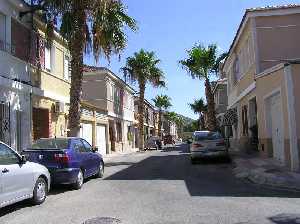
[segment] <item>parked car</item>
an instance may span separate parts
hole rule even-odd
[[[162,149],[162,145],[161,141],[158,136],[152,136],[148,138],[145,144],[145,149],[151,149],[160,150]]]
[[[23,153],[27,156],[28,160],[42,164],[46,166],[51,174],[52,182],[55,184],[72,184],[75,189],[80,189],[82,186],[85,179],[92,176],[103,177],[104,173],[104,162],[102,157],[98,152],[97,154],[98,149],[91,146],[86,140],[79,138],[43,138],[36,141],[31,148],[24,151]]]
[[[26,161],[25,157],[20,155],[6,144],[0,142],[0,204],[0,208],[26,199],[31,199],[32,203],[37,205],[42,203],[46,200],[47,193],[50,188],[50,175],[47,168],[39,164]]]
[[[170,144],[175,145],[175,141],[172,135],[165,135],[163,139],[164,145]]]
[[[194,163],[195,159],[199,158],[212,157],[224,157],[228,158],[229,156],[228,149],[226,145],[225,141],[221,134],[217,132],[205,131],[195,131],[193,135],[192,142],[190,146],[191,160],[192,163]]]

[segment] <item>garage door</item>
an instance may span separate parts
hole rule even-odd
[[[105,126],[101,125],[97,125],[99,126],[96,126],[96,145],[98,148],[100,154],[105,155],[106,153],[106,130]]]
[[[80,133],[80,137],[86,140],[87,141],[92,145],[92,124],[84,123],[82,123],[81,126]]]

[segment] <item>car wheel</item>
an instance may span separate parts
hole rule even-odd
[[[35,184],[34,191],[33,189],[33,194],[32,203],[36,205],[42,204],[45,200],[47,196],[48,188],[47,183],[45,179],[41,177],[39,177]]]
[[[191,164],[196,164],[196,160],[193,158],[191,158]]]
[[[82,170],[79,170],[77,177],[77,179],[73,186],[74,188],[74,189],[78,190],[81,189],[82,186],[84,181],[84,178]]]
[[[98,171],[96,175],[97,178],[102,178],[104,175],[104,164],[101,160],[99,167],[98,166]]]

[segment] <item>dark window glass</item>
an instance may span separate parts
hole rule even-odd
[[[86,152],[86,150],[82,142],[83,141],[78,140],[80,139],[77,139],[73,140],[73,149],[77,152]]]
[[[32,146],[32,149],[42,150],[43,149],[67,149],[68,147],[68,139],[61,139],[55,138],[57,139],[40,139],[34,142]]]
[[[86,140],[82,139],[82,142],[86,150],[86,152],[91,152],[92,151],[92,147]]]
[[[15,152],[8,147],[2,144],[0,144],[0,165],[7,165],[16,164],[20,162],[19,158]]]
[[[193,137],[193,140],[196,141],[211,140],[221,139],[222,137],[222,135],[220,133],[216,132],[197,132],[199,133],[195,133]]]

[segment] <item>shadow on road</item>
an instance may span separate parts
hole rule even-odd
[[[191,196],[209,196],[242,197],[292,197],[290,198],[300,197],[300,193],[294,193],[278,191],[262,188],[256,185],[252,185],[242,182],[234,177],[232,173],[232,164],[221,160],[205,160],[196,165],[192,165],[188,153],[159,155],[151,156],[120,171],[104,179],[107,180],[183,180],[185,183],[188,191]],[[179,152],[183,152],[183,147],[176,150]],[[188,150],[186,146],[184,150]]]
[[[269,218],[270,221],[276,224],[299,224],[300,222],[300,214],[280,214]]]
[[[105,167],[109,167],[118,166],[126,165],[127,166],[135,164],[136,163],[130,162],[107,162],[106,164],[105,162]]]
[[[31,207],[33,206],[31,202],[28,200],[24,200],[26,201],[19,202],[15,204],[7,206],[3,208],[0,208],[0,217],[4,216],[10,213],[15,212],[19,210],[27,207]]]

